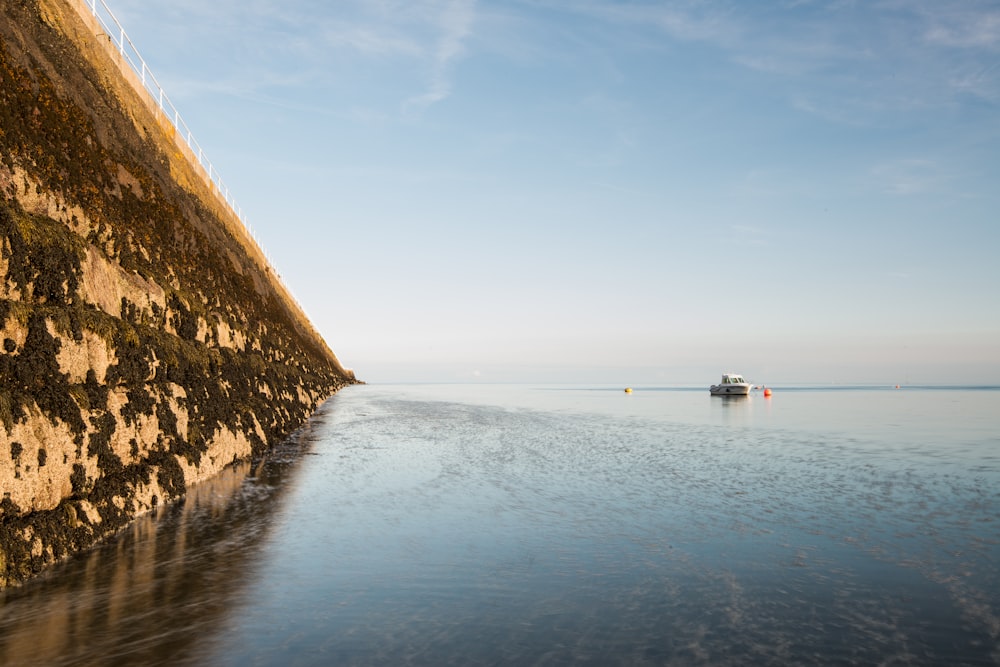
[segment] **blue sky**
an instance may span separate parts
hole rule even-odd
[[[367,381],[508,381],[702,385],[731,369],[758,383],[992,383],[1000,374],[1000,3],[971,0],[883,2],[583,2],[441,0],[109,0],[109,4],[230,188],[280,273],[343,362]]]

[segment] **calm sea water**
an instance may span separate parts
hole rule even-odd
[[[714,399],[704,390],[536,387],[532,386],[354,386],[331,398],[301,432],[264,461],[244,465],[190,491],[186,501],[138,522],[120,537],[20,589],[0,593],[0,665],[323,665],[1000,664],[1000,389],[777,388],[772,398]]]

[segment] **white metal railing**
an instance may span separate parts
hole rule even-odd
[[[264,258],[268,268],[311,325],[311,321],[300,303],[275,269],[270,256],[264,248],[215,168],[208,159],[199,143],[195,140],[192,133],[126,33],[123,27],[107,5],[104,0],[78,0],[90,10],[122,57],[139,77],[144,90],[159,107],[160,111],[171,121],[177,132],[189,148],[197,164],[203,171],[210,183],[214,185],[225,202],[243,226],[249,237]]]
[[[128,36],[120,23],[103,0],[80,0],[86,4],[104,29],[122,57],[139,77],[145,90],[157,104],[166,117],[170,119],[180,135],[196,157],[198,165],[205,170],[209,180],[215,185],[223,198],[240,220],[247,226],[240,208],[231,195],[229,190],[182,118]]]

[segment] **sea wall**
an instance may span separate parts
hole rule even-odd
[[[189,486],[266,450],[302,424],[321,401],[354,380],[285,289],[246,230],[177,139],[173,127],[146,95],[77,0],[6,0],[0,6],[0,536],[0,587],[24,581],[54,562],[117,531],[139,515],[183,495]]]

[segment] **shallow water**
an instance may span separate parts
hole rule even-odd
[[[184,503],[141,521],[119,539],[0,599],[0,664],[329,665],[886,663],[891,664],[1000,664],[1000,418],[995,407],[1000,391],[968,389],[776,389],[773,397],[713,398],[702,390],[538,387],[512,386],[353,386],[331,399],[299,434],[269,457],[193,490]]]

